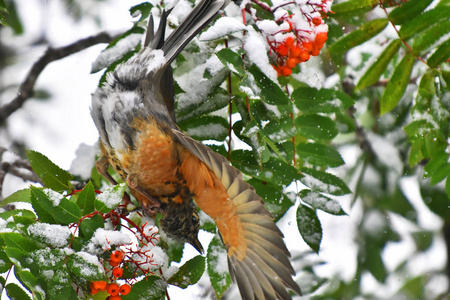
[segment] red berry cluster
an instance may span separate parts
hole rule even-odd
[[[102,291],[106,291],[110,296],[107,297],[107,300],[120,300],[122,295],[127,295],[131,291],[131,287],[128,283],[120,285],[112,281],[120,278],[123,274],[123,269],[119,265],[123,262],[124,254],[121,250],[117,250],[113,252],[112,251],[109,261],[108,261],[112,268],[112,275],[110,279],[111,282],[109,284],[105,281],[97,281],[91,282],[90,287],[90,291],[92,295],[94,295]]]

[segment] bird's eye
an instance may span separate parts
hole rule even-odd
[[[192,222],[194,222],[194,223],[198,221],[198,217],[194,215],[192,217]]]

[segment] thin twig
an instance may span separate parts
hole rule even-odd
[[[27,99],[33,96],[34,88],[36,82],[39,76],[46,66],[52,62],[66,57],[100,43],[109,43],[117,36],[113,36],[105,32],[103,32],[96,35],[78,41],[70,45],[58,48],[48,48],[45,53],[39,60],[35,62],[25,79],[21,84],[17,96],[12,101],[0,107],[0,124],[4,122],[9,116],[21,107]]]

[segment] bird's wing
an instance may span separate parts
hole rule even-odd
[[[243,256],[236,252],[229,255],[230,274],[237,283],[241,294],[244,299],[292,299],[286,288],[290,288],[300,296],[301,292],[299,287],[293,280],[291,275],[296,275],[289,260],[290,255],[283,241],[283,235],[274,223],[273,218],[264,206],[264,202],[252,186],[243,180],[241,172],[230,165],[226,158],[216,153],[206,146],[198,142],[179,130],[172,131],[181,144],[193,154],[219,178],[236,209],[236,213],[242,224],[244,233],[247,246]]]

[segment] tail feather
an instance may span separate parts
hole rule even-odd
[[[264,202],[256,193],[253,187],[242,179],[242,174],[229,164],[227,160],[204,145],[194,140],[185,134],[177,130],[173,130],[173,132],[182,145],[199,159],[219,178],[235,208],[237,221],[241,223],[243,230],[243,235],[237,237],[245,240],[237,249],[229,250],[229,267],[232,278],[237,282],[242,298],[246,300],[259,299],[292,299],[287,289],[292,290],[301,296],[301,290],[292,278],[295,273],[289,260],[290,254],[282,240],[283,236],[275,224],[271,215],[264,206]],[[224,239],[225,243],[229,242]]]

